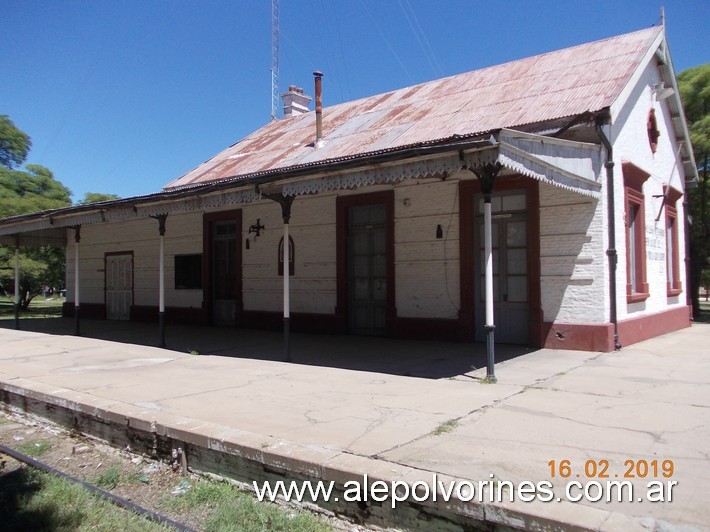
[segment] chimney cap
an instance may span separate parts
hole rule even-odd
[[[323,73],[319,71],[314,71],[313,74],[314,76],[319,78],[322,77],[323,77]]]

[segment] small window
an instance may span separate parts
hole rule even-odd
[[[649,297],[649,287],[646,275],[646,239],[645,216],[645,197],[643,191],[643,185],[650,175],[638,167],[630,163],[623,163],[623,174],[625,190],[626,251],[627,267],[627,303],[633,303],[643,301]]]
[[[177,255],[174,257],[175,285],[176,290],[202,289],[202,254],[191,254],[189,255]]]
[[[660,133],[657,126],[657,121],[655,115],[655,109],[650,109],[647,122],[647,128],[649,144],[653,154],[657,151],[658,141],[659,136],[660,138]]]
[[[295,258],[295,248],[293,240],[289,235],[289,246],[288,261],[289,275],[292,276],[294,275]],[[278,248],[278,275],[283,276],[284,274],[284,239],[283,236],[280,240]]]

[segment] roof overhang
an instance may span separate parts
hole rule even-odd
[[[409,162],[396,162],[295,181],[285,184],[282,189],[283,195],[292,196],[336,190],[351,189],[369,185],[397,183],[406,179],[444,176],[465,168],[471,169],[488,164],[498,164],[512,171],[548,184],[598,199],[601,187],[599,180],[601,164],[601,150],[599,145],[565,140],[506,129],[502,129],[475,144],[452,153],[432,155]]]
[[[286,197],[379,184],[393,184],[407,179],[446,176],[463,169],[470,169],[489,164],[495,164],[545,183],[598,199],[601,187],[599,183],[601,152],[599,145],[565,140],[506,129],[502,129],[474,139],[456,139],[440,145],[411,147],[401,152],[365,157],[359,160],[290,169],[266,175],[245,176],[218,183],[142,196],[11,217],[0,221],[0,243],[12,245],[21,234],[23,244],[52,244],[63,245],[66,241],[66,229],[77,226],[148,218],[160,214],[177,214],[252,202],[261,198],[258,186],[275,186]]]
[[[685,175],[685,185],[688,189],[697,187],[699,178],[686,118],[684,112],[676,76],[668,46],[665,29],[664,27],[647,51],[633,74],[620,94],[610,108],[612,122],[616,121],[625,103],[636,86],[651,60],[656,62],[661,79],[667,87],[673,88],[674,93],[666,100],[669,106],[676,143]]]

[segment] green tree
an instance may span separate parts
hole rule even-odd
[[[39,165],[27,165],[25,171],[5,168],[0,168],[0,217],[4,217],[64,207],[71,205],[71,194],[70,190],[54,178],[53,173],[48,169]]]
[[[31,146],[31,141],[29,136],[17,128],[7,115],[0,115],[0,166],[11,169],[22,164],[25,160]]]
[[[691,277],[690,282],[694,314],[699,315],[700,310],[698,296],[698,291],[704,271],[710,268],[708,260],[710,256],[710,170],[708,166],[710,155],[710,63],[686,70],[678,76],[679,87],[688,124],[699,176],[698,188],[688,190],[689,209],[692,219],[690,238]]]
[[[71,205],[71,193],[68,188],[55,179],[51,171],[41,165],[26,165],[25,170],[17,169],[26,159],[31,143],[29,136],[18,129],[7,116],[1,115],[0,120],[0,218],[51,209],[59,208]],[[65,249],[49,246],[21,247],[20,260],[20,308],[26,310],[33,298],[40,294],[42,286],[62,288],[64,284],[65,260]],[[0,250],[0,290],[9,296],[14,294],[14,270],[15,266],[14,249],[3,246]]]
[[[87,192],[82,200],[77,203],[82,205],[120,199],[120,196],[113,194],[108,194],[92,192]]]

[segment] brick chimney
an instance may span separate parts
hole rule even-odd
[[[284,118],[309,112],[308,106],[312,99],[313,98],[303,93],[303,88],[298,88],[294,85],[290,85],[288,90],[289,91],[281,95],[284,102]]]

